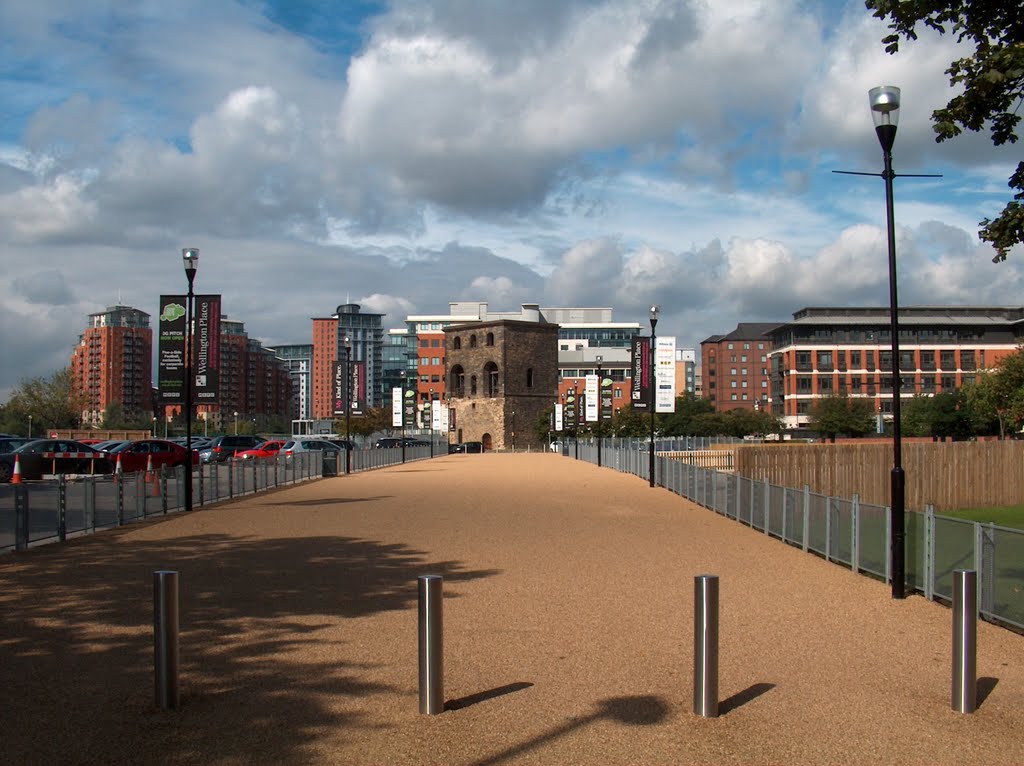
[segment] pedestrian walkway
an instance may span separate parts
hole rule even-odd
[[[479,766],[494,764],[1023,764],[1024,637],[985,623],[978,625],[979,709],[971,716],[950,710],[951,611],[917,596],[893,602],[888,586],[818,559],[635,478],[554,454],[455,455],[320,481],[0,558],[0,763],[267,764],[387,764]],[[721,577],[721,717],[707,720],[692,714],[693,577],[707,572]],[[177,569],[181,587],[181,708],[160,712],[153,705],[152,571]],[[418,713],[416,577],[423,574],[444,575],[445,713],[434,717]]]

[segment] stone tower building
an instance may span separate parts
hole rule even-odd
[[[457,442],[482,441],[487,449],[545,449],[547,444],[536,433],[536,423],[556,402],[558,383],[558,325],[541,321],[498,320],[455,325],[445,329],[446,378],[454,435]]]

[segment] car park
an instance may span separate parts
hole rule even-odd
[[[281,448],[288,440],[268,440],[251,449],[240,451],[236,456],[237,459],[245,460],[250,459],[269,459],[277,456]]]
[[[160,439],[146,439],[123,443],[108,453],[111,460],[115,463],[120,462],[122,472],[129,472],[151,469],[158,469],[164,466],[171,467],[189,464],[188,453],[185,447]],[[197,452],[193,449],[191,462],[193,466],[198,465],[200,460]]]
[[[59,439],[41,439],[28,442],[12,452],[0,454],[0,482],[10,482],[13,476],[16,462],[22,479],[39,479],[48,474],[108,474],[112,472],[113,466],[108,455],[78,441]]]

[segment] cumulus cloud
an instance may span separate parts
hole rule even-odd
[[[30,303],[47,305],[51,306],[64,305],[74,302],[74,296],[64,277],[63,273],[53,270],[42,272],[36,272],[23,277],[16,277],[12,283],[13,291],[23,297]]]

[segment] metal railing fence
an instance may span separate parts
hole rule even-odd
[[[171,469],[75,478],[61,476],[54,480],[0,485],[0,551],[19,550],[46,542],[63,541],[67,538],[183,510],[187,474],[184,465]],[[230,460],[199,465],[190,473],[193,486],[193,509],[211,503],[328,475],[331,467],[319,451],[265,460]]]
[[[889,581],[890,508],[861,502],[856,494],[852,499],[825,496],[803,489],[787,488],[699,466],[683,460],[659,456],[655,460],[656,483],[696,503],[778,539],[853,570]],[[941,516],[930,507],[921,512],[906,512],[906,585],[931,599],[952,602],[954,572],[957,568],[977,570],[979,615],[984,619],[1024,631],[1024,531]],[[603,445],[602,466],[632,474],[649,481],[647,452]],[[597,463],[597,444],[580,442],[579,459]]]

